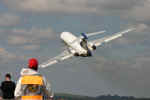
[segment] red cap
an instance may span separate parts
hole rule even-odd
[[[28,63],[28,67],[32,69],[37,70],[38,68],[38,60],[36,58],[32,58],[30,59],[29,59]]]

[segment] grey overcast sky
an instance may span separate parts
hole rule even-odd
[[[136,25],[138,26],[137,31],[129,33],[123,37],[97,49],[92,58],[74,58],[52,66],[45,69],[40,69],[41,74],[42,73],[51,81],[54,92],[60,92],[78,94],[92,96],[96,96],[104,94],[117,94],[123,96],[150,97],[150,81],[149,77],[150,69],[150,45],[150,15],[149,11],[150,7],[150,0],[0,0],[0,81],[2,81],[5,73],[10,71],[13,75],[15,81],[19,77],[21,68],[27,67],[27,62],[28,58],[33,57],[38,58],[40,63],[47,60],[47,59],[55,56],[61,52],[64,46],[59,37],[60,33],[64,31],[69,31],[77,35],[81,32],[93,32],[103,30],[107,31],[105,35],[109,35],[113,33],[129,27],[129,26]]]

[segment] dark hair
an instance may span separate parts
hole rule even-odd
[[[36,71],[38,70],[38,67],[34,68],[31,68]]]
[[[11,75],[8,73],[4,76],[6,77],[10,79],[11,79]]]

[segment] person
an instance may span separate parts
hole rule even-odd
[[[3,99],[14,99],[15,83],[12,81],[11,80],[11,76],[8,72],[5,76],[5,82],[4,80],[1,84],[2,95]]]
[[[38,63],[37,59],[33,58],[31,58],[30,60],[29,58],[28,64],[28,68],[24,68],[22,69],[20,75],[21,73],[21,76],[17,83],[15,91],[15,95],[16,99],[27,100],[32,99],[37,100],[41,100],[48,99],[52,100],[54,95],[51,88],[51,84],[49,83],[48,82],[45,77],[42,76],[38,71]]]
[[[2,95],[3,97],[2,91],[0,86],[0,100],[2,100]]]

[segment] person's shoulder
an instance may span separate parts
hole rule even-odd
[[[10,82],[13,84],[15,84],[15,82],[13,81]]]
[[[1,88],[2,88],[6,85],[6,81],[2,81],[1,84]]]
[[[2,81],[1,84],[5,84],[6,82],[7,81]]]
[[[5,83],[7,81],[2,81],[2,83]]]
[[[10,84],[15,84],[15,82],[13,81],[9,81],[12,83]]]
[[[15,89],[16,85],[16,84],[13,80],[12,82],[12,85]]]

